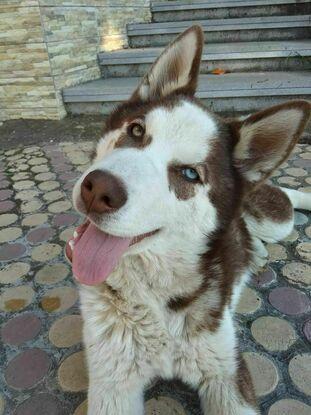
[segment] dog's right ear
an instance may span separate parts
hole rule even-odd
[[[249,181],[256,182],[261,182],[268,178],[279,165],[287,159],[305,128],[310,117],[311,109],[311,105],[309,101],[297,100],[274,106],[256,113],[248,117],[244,121],[230,122],[234,129],[237,142],[234,149],[234,164]]]
[[[204,40],[202,29],[196,25],[189,28],[175,39],[172,43],[168,45],[153,65],[133,94],[130,101],[151,101],[155,99],[160,99],[173,93],[180,93],[192,96],[195,94]]]

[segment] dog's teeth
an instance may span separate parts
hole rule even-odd
[[[78,232],[76,231],[74,231],[73,236],[75,239],[78,237]]]
[[[69,245],[72,251],[73,251],[74,247],[74,242],[75,241],[71,240],[69,241]]]

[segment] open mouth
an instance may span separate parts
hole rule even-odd
[[[144,239],[150,237],[159,231],[157,230],[133,237],[120,237],[108,234],[102,231],[88,220],[78,227],[74,233],[73,237],[67,242],[65,250],[66,256],[72,263],[73,275],[82,283],[88,285],[95,285],[105,281],[109,274],[113,271],[122,255],[127,251],[129,247],[140,242]]]

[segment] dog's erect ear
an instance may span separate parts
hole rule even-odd
[[[175,92],[193,96],[196,89],[202,51],[204,41],[202,29],[198,26],[192,26],[180,35],[170,44],[165,49],[153,65],[131,97],[131,101],[149,101],[161,98]]]
[[[303,131],[309,119],[311,110],[311,104],[307,101],[292,101],[263,110],[250,116],[243,121],[233,122],[232,125],[237,135],[237,143],[234,149],[234,161],[236,166],[244,175],[249,180],[254,182],[263,181],[285,160],[286,160]]]

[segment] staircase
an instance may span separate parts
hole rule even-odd
[[[129,24],[127,28],[130,48],[111,52],[100,52],[98,58],[103,78],[63,90],[63,98],[69,112],[74,114],[89,113],[100,113],[107,114],[117,103],[127,99],[151,64],[160,53],[163,47],[181,32],[193,24],[200,24],[204,31],[205,43],[202,59],[201,72],[197,94],[210,109],[227,115],[234,113],[247,113],[294,98],[311,99],[311,0],[179,0],[171,1],[153,2],[151,6],[152,22],[141,24]],[[218,67],[227,73],[220,75],[211,74]]]

